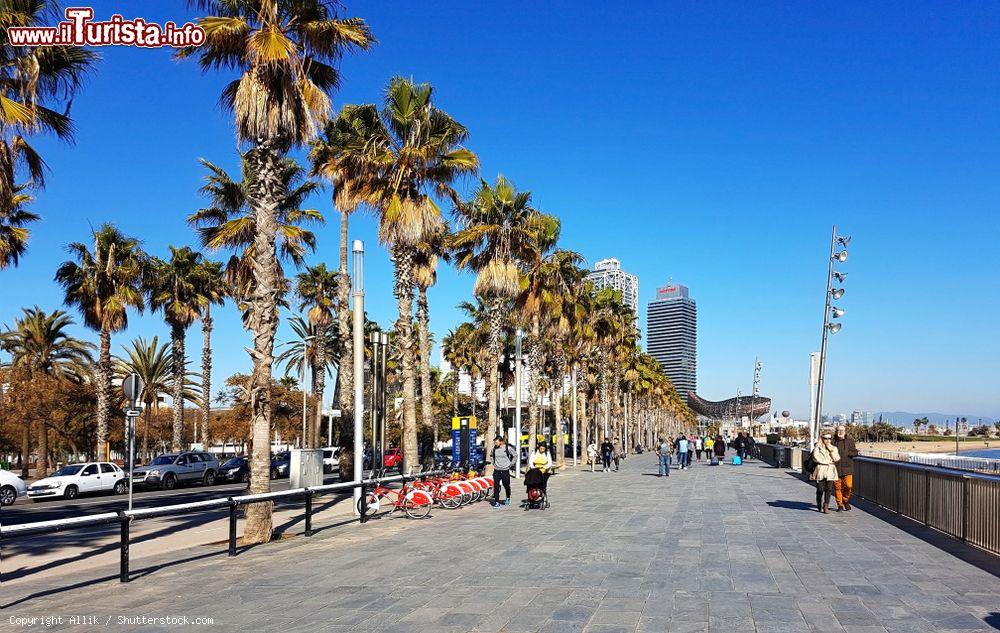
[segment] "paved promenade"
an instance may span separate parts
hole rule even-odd
[[[330,528],[308,539],[296,537],[226,558],[223,544],[190,550],[187,562],[148,570],[128,586],[110,582],[40,595],[42,583],[1,590],[5,626],[11,617],[93,615],[110,626],[55,626],[53,630],[180,630],[171,626],[117,625],[117,616],[213,618],[213,625],[189,626],[188,630],[462,632],[712,632],[803,633],[809,631],[864,633],[899,632],[995,631],[1000,628],[1000,560],[860,504],[852,513],[822,515],[812,510],[813,488],[790,474],[755,462],[739,467],[698,465],[664,479],[656,477],[655,457],[645,455],[629,458],[619,473],[568,472],[550,480],[552,508],[545,511],[493,510],[485,504],[450,512],[437,509],[430,520],[412,521],[400,517]],[[48,588],[66,587],[70,579],[45,578]],[[524,489],[515,481],[515,499]]]

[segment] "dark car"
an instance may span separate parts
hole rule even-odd
[[[288,478],[290,475],[290,452],[282,452],[272,456],[270,468],[270,475],[271,479]]]
[[[249,461],[246,457],[240,456],[235,456],[228,460],[221,466],[216,478],[220,482],[233,483],[237,482],[248,483],[250,480],[250,472]]]
[[[138,487],[156,487],[170,490],[181,484],[192,483],[201,483],[207,486],[214,485],[218,474],[219,464],[215,457],[199,450],[179,453],[168,453],[159,455],[148,464],[135,470],[133,474],[133,486]]]

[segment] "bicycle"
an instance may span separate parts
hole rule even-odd
[[[384,505],[390,508],[384,515],[390,515],[397,510],[402,510],[408,518],[415,519],[424,518],[428,516],[434,501],[428,491],[413,486],[410,482],[404,481],[400,488],[390,488],[379,483],[371,490],[366,493],[365,497],[358,502],[358,513],[368,517],[376,516]],[[385,477],[385,469],[376,474],[375,480]]]

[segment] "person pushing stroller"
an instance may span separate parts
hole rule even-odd
[[[552,473],[553,463],[546,444],[541,441],[528,461],[529,469],[524,476],[524,483],[528,497],[525,508],[539,507],[544,508],[549,507],[547,495],[547,482]]]

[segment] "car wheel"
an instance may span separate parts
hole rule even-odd
[[[17,493],[14,487],[10,486],[3,486],[0,490],[0,506],[10,506],[16,501]]]
[[[171,474],[165,475],[162,485],[162,487],[167,490],[173,490],[177,484],[175,476]]]
[[[243,483],[249,484],[250,482],[250,472],[246,472],[241,476],[240,481]]]
[[[68,500],[76,499],[79,495],[79,491],[76,485],[67,486],[64,492],[64,498]]]
[[[213,486],[216,482],[216,474],[212,471],[208,471],[204,477],[204,482],[203,482],[205,486]]]
[[[127,485],[124,480],[120,480],[115,483],[113,490],[114,495],[124,495],[127,491]]]

